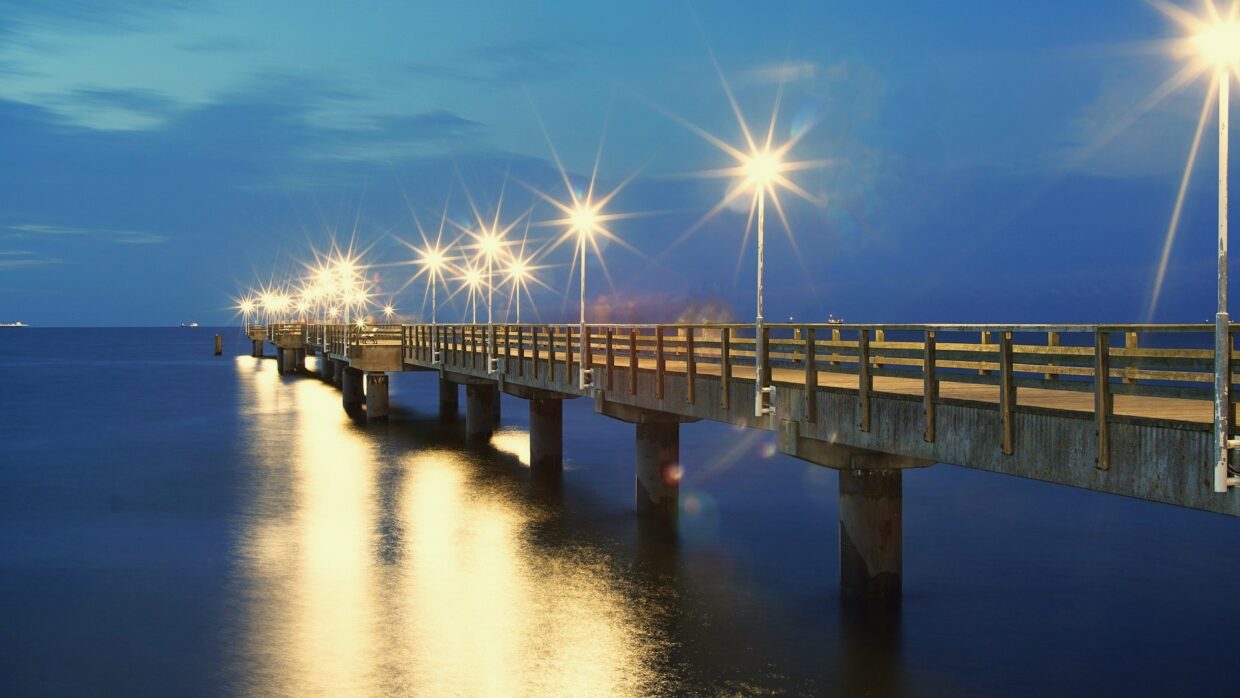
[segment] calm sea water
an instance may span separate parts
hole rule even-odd
[[[0,329],[0,695],[540,695],[761,694],[878,695],[1235,695],[1240,629],[1240,520],[946,466],[905,475],[905,600],[899,614],[867,615],[840,605],[838,594],[836,475],[776,453],[771,436],[704,422],[682,427],[682,522],[675,536],[641,526],[633,513],[633,427],[599,416],[582,400],[565,403],[566,471],[558,493],[535,486],[527,475],[527,405],[505,396],[501,431],[489,448],[465,448],[460,426],[439,423],[433,374],[393,376],[391,422],[361,427],[345,418],[338,391],[310,377],[278,377],[273,361],[248,358],[248,342],[236,329]],[[227,339],[225,357],[212,357],[210,340],[217,330]]]

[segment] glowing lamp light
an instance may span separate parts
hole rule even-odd
[[[383,313],[386,319],[390,319],[394,315],[395,311],[394,307],[390,303],[383,308]]]
[[[572,228],[582,235],[591,235],[598,226],[599,220],[598,207],[581,202],[572,210],[569,216]]]
[[[1193,38],[1192,42],[1203,58],[1218,66],[1240,63],[1240,22],[1234,19],[1222,20],[1207,27]]]
[[[777,153],[765,149],[748,156],[742,167],[748,181],[752,186],[766,188],[779,174],[782,168],[782,163]]]

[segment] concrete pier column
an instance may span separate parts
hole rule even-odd
[[[498,426],[501,420],[501,399],[502,395],[497,390],[496,398],[494,401],[493,415],[494,423]]]
[[[286,365],[285,350],[278,347],[276,349],[276,362],[278,374],[283,375],[286,371]]]
[[[459,399],[459,389],[457,384],[443,378],[439,378],[439,415],[441,419],[446,420],[455,419],[458,413]]]
[[[493,384],[466,384],[466,437],[469,442],[484,442],[489,441],[495,429],[495,413],[494,402],[498,400],[498,388]]]
[[[541,475],[557,475],[562,472],[563,462],[563,443],[562,439],[563,425],[562,412],[563,400],[556,398],[542,398],[536,397],[529,400],[530,412],[529,416],[530,432],[530,466],[533,473]]]
[[[365,398],[363,384],[364,373],[360,370],[344,365],[342,383],[342,403],[345,410],[352,416],[360,413]]]
[[[388,419],[389,397],[389,381],[386,373],[366,373],[366,388],[365,392],[366,404],[366,416],[368,420]]]
[[[345,362],[333,359],[332,361],[334,369],[332,381],[334,386],[342,388],[343,386],[344,374],[347,364]]]
[[[898,469],[843,469],[839,475],[840,521],[840,579],[842,596],[880,601],[896,601],[901,595],[902,546],[902,471]]]
[[[252,339],[252,351],[251,356],[257,358],[262,358],[264,351],[264,344],[263,340],[258,340]]]
[[[301,374],[306,372],[306,350],[302,348],[293,350],[294,372]]]
[[[655,421],[636,424],[636,507],[638,514],[675,522],[678,516],[678,496],[680,475],[679,454],[679,423]]]
[[[324,382],[333,383],[334,363],[335,362],[325,356],[321,356],[318,363],[319,369],[319,376]]]

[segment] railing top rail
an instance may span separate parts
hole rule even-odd
[[[953,332],[1038,332],[1087,333],[1099,332],[1178,333],[1212,333],[1215,325],[1207,323],[1185,324],[996,324],[986,323],[964,324],[936,323],[921,324],[907,323],[783,323],[763,323],[766,328],[777,330],[792,330],[806,328],[835,330],[932,331]],[[671,322],[667,323],[586,323],[586,327],[592,329],[655,329],[661,327],[667,329],[687,328],[704,329],[754,329],[754,323],[698,323]],[[368,331],[400,331],[403,327],[432,326],[432,322],[395,324],[368,324],[361,328],[351,324],[350,329],[362,329]],[[579,327],[580,323],[569,322],[549,323],[515,323],[497,322],[490,325],[501,327],[523,328],[544,327]],[[456,327],[487,327],[488,323],[438,322],[433,326]],[[301,328],[301,324],[271,325],[274,328]],[[344,328],[342,324],[312,325],[330,328]],[[1240,332],[1240,322],[1230,324],[1233,332]]]

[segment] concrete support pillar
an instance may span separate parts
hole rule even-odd
[[[276,362],[278,374],[283,375],[286,371],[286,365],[285,350],[278,347],[276,349]]]
[[[496,425],[498,426],[501,420],[501,399],[502,395],[497,391],[496,399],[494,401],[494,409],[493,418]]]
[[[262,358],[264,351],[264,344],[263,340],[256,340],[252,339],[252,351],[251,356],[257,358]]]
[[[902,471],[898,469],[844,469],[839,475],[840,519],[840,579],[842,596],[880,601],[898,601],[901,592],[902,546]]]
[[[332,383],[334,379],[333,375],[335,368],[334,361],[324,356],[318,361],[320,378],[325,382]]]
[[[530,432],[530,466],[533,473],[541,475],[558,475],[562,472],[563,460],[563,443],[562,439],[563,425],[562,412],[563,400],[556,398],[540,398],[536,397],[529,400],[530,412],[529,416]]]
[[[484,442],[489,441],[495,429],[495,411],[494,402],[498,400],[498,388],[493,384],[467,384],[466,389],[466,437],[469,442]]]
[[[679,423],[673,422],[636,423],[636,509],[639,515],[645,515],[675,523],[678,516],[678,496],[680,476],[679,453]]]
[[[306,357],[307,353],[305,349],[302,348],[294,350],[294,371],[300,374],[306,372]]]
[[[333,385],[340,388],[343,388],[344,374],[346,366],[345,362],[333,359],[332,361],[334,369],[333,372]]]
[[[365,399],[364,393],[363,380],[364,373],[360,370],[344,365],[342,383],[342,403],[345,410],[351,415],[359,414]]]
[[[439,414],[441,419],[446,420],[450,420],[455,419],[458,413],[459,397],[459,391],[458,384],[440,377],[439,382]]]
[[[365,393],[366,403],[366,414],[367,420],[388,419],[389,393],[389,385],[388,376],[384,373],[366,373],[366,389]]]

